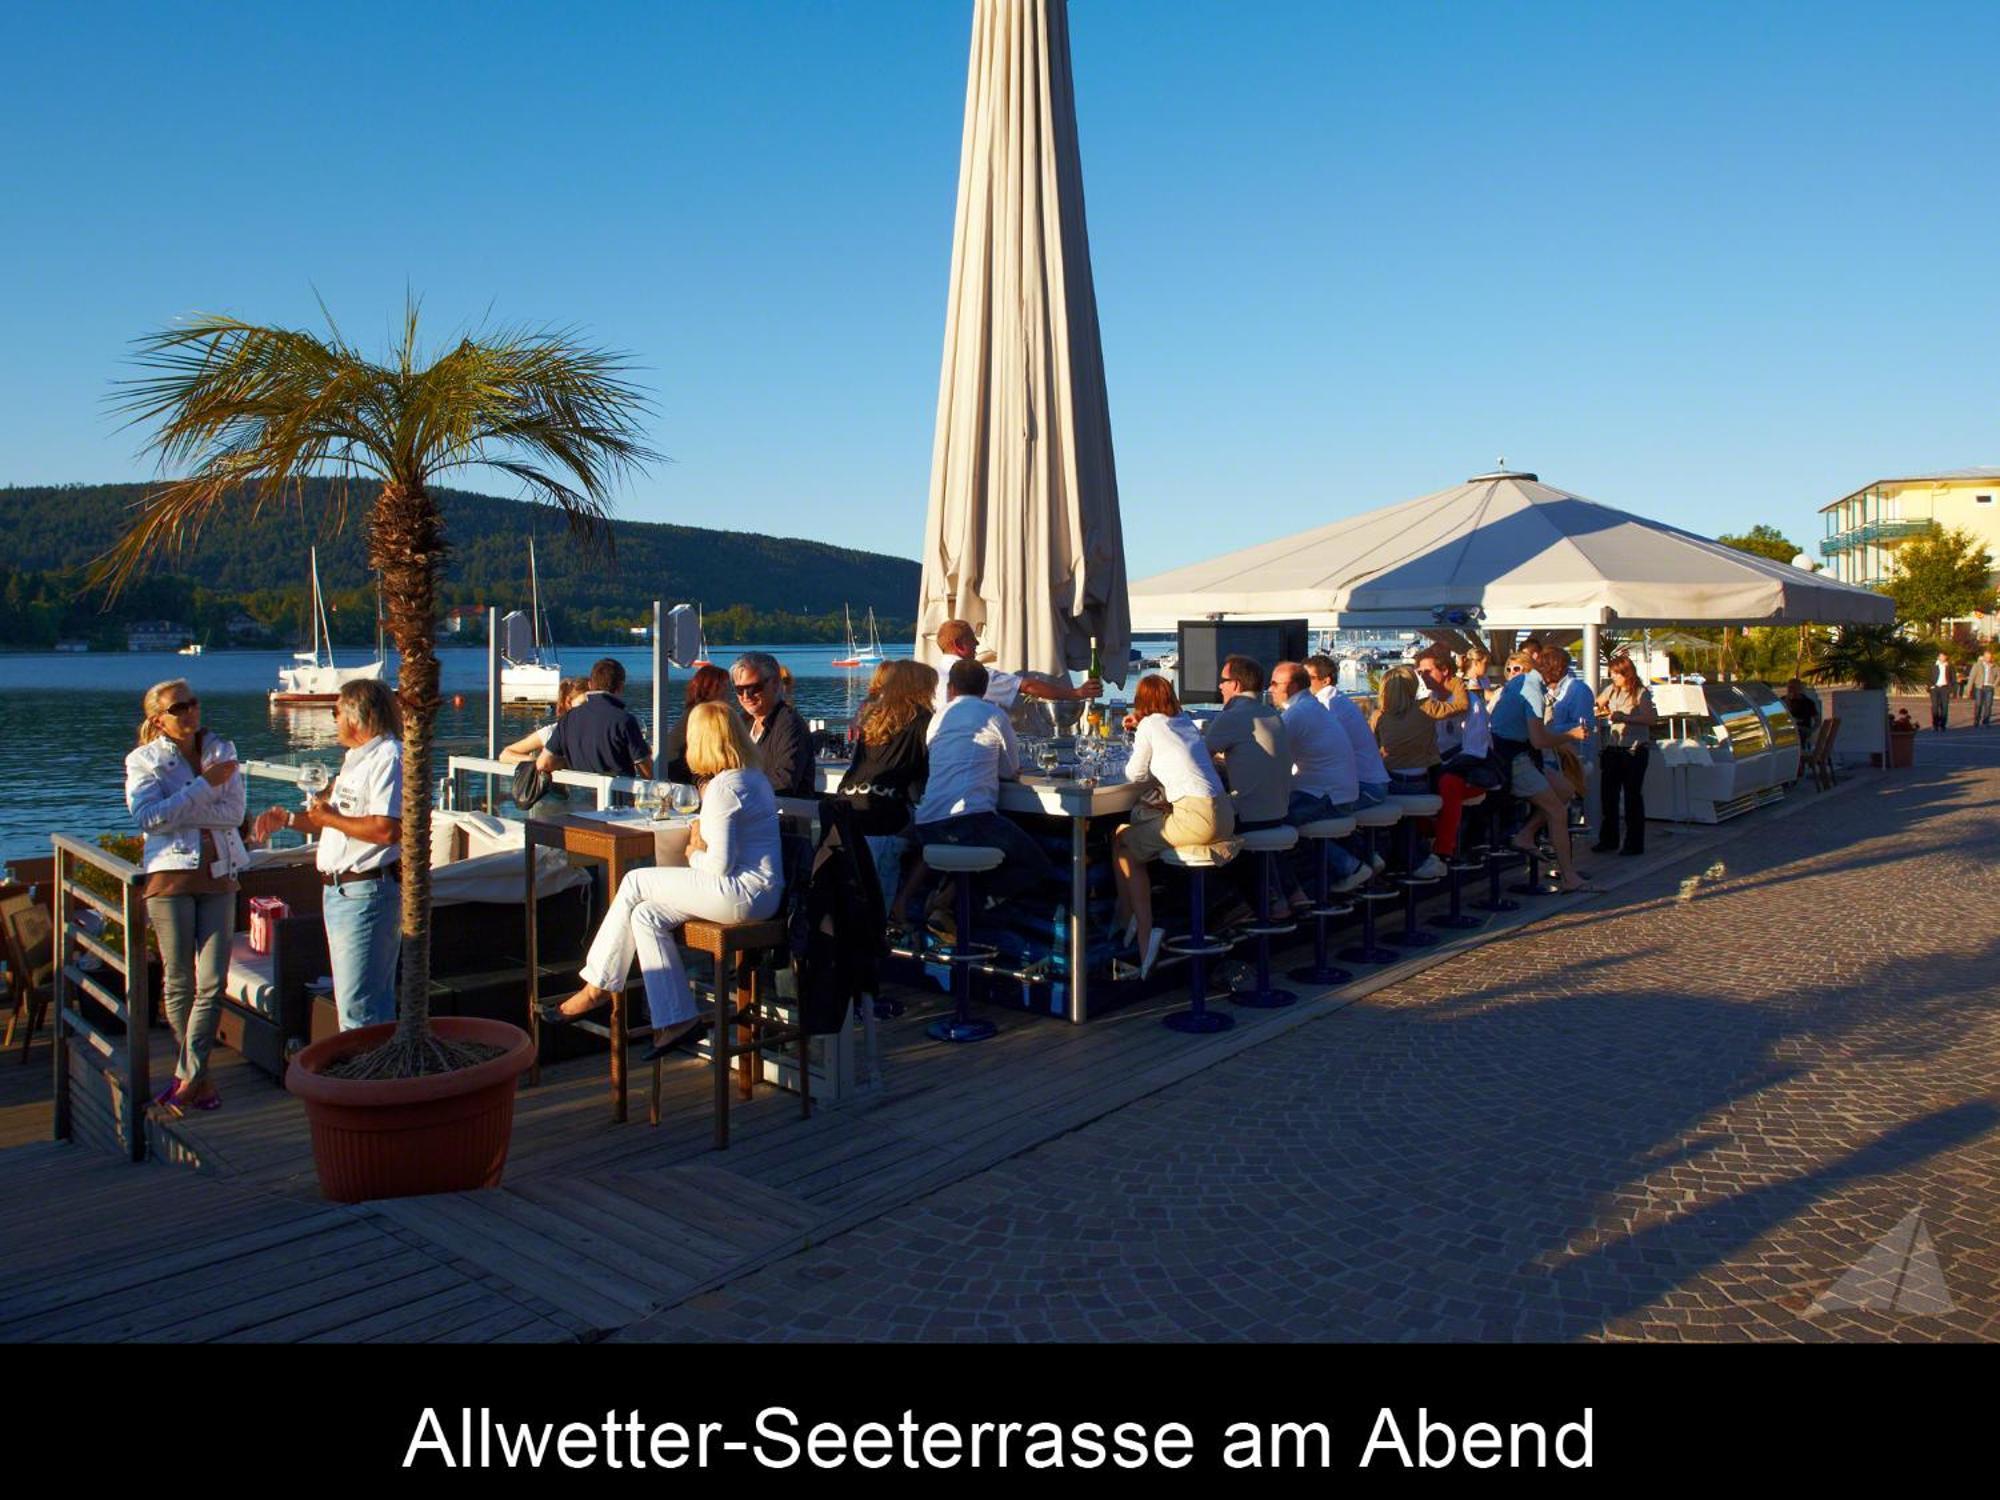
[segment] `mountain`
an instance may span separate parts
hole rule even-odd
[[[563,518],[545,507],[475,493],[436,489],[450,546],[440,604],[515,607],[528,600],[527,545],[534,537],[544,600],[559,634],[574,640],[594,630],[640,622],[653,599],[702,604],[712,624],[724,615],[738,628],[814,626],[804,638],[839,638],[840,610],[875,608],[886,633],[913,620],[921,569],[908,559],[799,539],[636,521],[612,521],[609,546],[590,551],[569,534]],[[349,622],[339,633],[357,638],[372,632],[372,608],[355,607],[373,586],[366,563],[365,518],[376,487],[354,483],[345,527],[333,528],[329,480],[307,481],[301,502],[267,507],[253,524],[247,499],[221,514],[182,555],[162,557],[113,612],[116,617],[251,618],[283,637],[297,628],[309,546],[318,545],[323,586]],[[0,643],[28,645],[58,626],[48,611],[73,599],[82,569],[110,546],[150,487],[139,484],[0,487],[0,572],[7,598],[0,610]],[[32,627],[22,622],[38,598],[46,616]]]

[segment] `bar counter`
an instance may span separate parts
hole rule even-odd
[[[1016,780],[1001,781],[998,809],[1011,815],[1063,819],[1069,823],[1070,885],[1066,1017],[1074,1024],[1089,1020],[1089,969],[1086,938],[1088,838],[1092,824],[1099,819],[1122,818],[1139,802],[1141,786],[1123,781],[1085,787],[1070,779],[1028,773]],[[845,768],[839,764],[820,764],[817,781],[823,792],[837,791]]]

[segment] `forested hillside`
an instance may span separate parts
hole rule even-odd
[[[888,634],[908,628],[914,614],[920,569],[907,559],[797,539],[642,522],[613,522],[610,547],[590,552],[569,535],[561,517],[540,506],[465,492],[439,490],[452,550],[441,595],[444,604],[512,608],[528,598],[528,538],[535,537],[544,602],[559,639],[602,638],[644,620],[651,600],[700,602],[709,614],[711,638],[839,639],[841,605],[851,605],[857,618],[872,605]],[[372,581],[367,573],[363,524],[373,487],[355,484],[346,527],[331,530],[327,481],[309,482],[301,504],[268,507],[252,522],[247,501],[212,525],[183,556],[163,560],[107,613],[101,599],[80,594],[82,573],[115,539],[147,488],[138,484],[0,488],[0,645],[47,645],[64,635],[110,644],[127,620],[164,617],[191,625],[196,638],[226,644],[229,620],[253,621],[276,639],[290,640],[299,628],[309,546],[319,545],[322,583],[336,610],[336,636],[357,642],[372,634]]]

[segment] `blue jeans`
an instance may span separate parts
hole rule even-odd
[[[400,882],[387,876],[371,880],[324,888],[323,913],[340,1027],[342,1031],[397,1020],[397,965],[400,949]]]
[[[1363,807],[1382,805],[1390,793],[1390,784],[1362,781],[1358,785],[1358,796],[1349,811]]]
[[[1992,723],[1994,692],[1993,687],[1982,687],[1975,690],[1975,704],[1974,725],[1986,725]]]

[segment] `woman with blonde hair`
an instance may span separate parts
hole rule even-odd
[[[936,668],[910,658],[881,662],[871,678],[867,699],[858,717],[858,735],[853,760],[841,779],[840,794],[855,806],[857,830],[867,838],[886,895],[900,889],[903,860],[910,842],[904,836],[927,785],[929,765],[927,738],[938,683]]]
[[[1411,873],[1421,879],[1441,878],[1447,871],[1441,855],[1456,853],[1456,835],[1464,799],[1471,793],[1470,785],[1459,775],[1443,773],[1435,719],[1423,710],[1418,672],[1408,667],[1397,667],[1385,676],[1380,693],[1380,705],[1371,723],[1390,777],[1390,796],[1436,793],[1444,804],[1434,830],[1437,842],[1429,856]]]
[[[143,835],[144,898],[163,961],[163,1005],[177,1045],[174,1083],[153,1102],[167,1108],[212,1110],[221,1103],[207,1069],[227,977],[238,887],[235,874],[249,863],[241,832],[247,810],[246,788],[233,744],[201,726],[200,701],[184,679],[157,683],[144,694],[137,746],[124,760],[127,807]]]
[[[1117,920],[1124,922],[1128,940],[1138,946],[1141,976],[1151,973],[1165,936],[1152,925],[1150,876],[1143,868],[1170,848],[1197,847],[1228,839],[1235,831],[1234,808],[1203,740],[1165,677],[1149,674],[1138,681],[1126,725],[1134,731],[1133,749],[1126,768],[1129,781],[1137,785],[1151,778],[1156,792],[1133,810],[1133,821],[1116,829],[1112,846],[1117,885]]]
[[[654,1041],[646,1060],[661,1056],[699,1021],[675,934],[690,917],[728,923],[770,918],[778,912],[783,892],[779,824],[774,792],[740,719],[720,702],[698,703],[687,715],[687,763],[703,793],[699,820],[691,834],[687,867],[634,869],[624,877],[579,972],[583,987],[558,1007],[544,1007],[541,1018],[546,1024],[567,1024],[604,1006],[626,985],[635,950],[645,986]]]
[[[510,764],[534,758],[546,748],[558,722],[590,691],[588,677],[573,676],[560,679],[553,719],[502,749],[498,757],[501,762]]]

